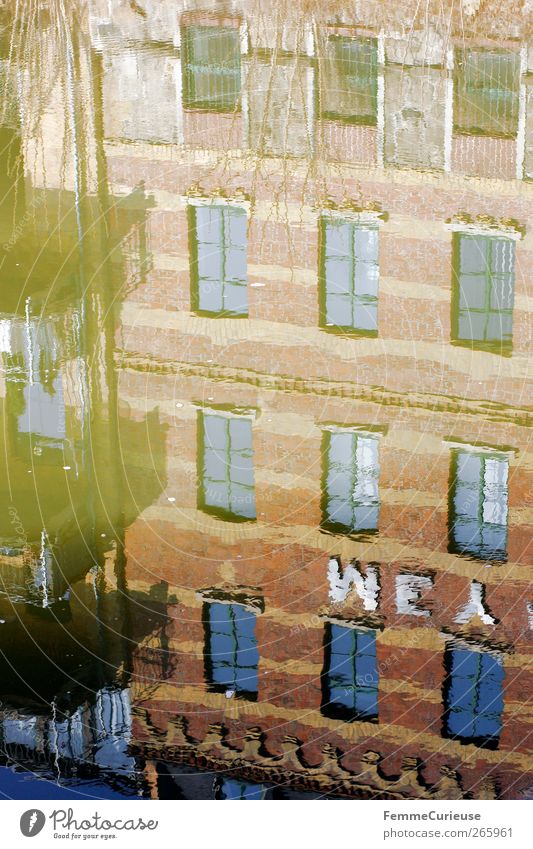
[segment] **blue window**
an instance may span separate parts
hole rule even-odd
[[[361,719],[372,720],[378,717],[378,673],[376,655],[376,632],[372,630],[351,628],[328,623],[326,627],[326,660],[323,678],[323,695],[322,712],[327,715],[348,720]]]
[[[449,521],[450,551],[457,553],[469,555],[479,559],[505,560],[507,556],[508,478],[508,459],[503,455],[492,455],[458,449],[452,452],[451,465],[451,492]]]
[[[247,214],[242,208],[223,205],[191,206],[190,211],[192,224],[191,239],[191,273],[192,303],[194,311],[203,312],[217,317],[232,316],[248,316],[247,267]]]
[[[454,294],[452,310],[452,333],[455,341],[472,343],[473,347],[490,348],[509,347],[512,343],[512,332],[515,276],[515,243],[511,239],[495,237],[455,234],[454,261]]]
[[[208,605],[207,617],[208,637],[208,651],[206,667],[209,681],[218,690],[228,690],[253,698],[257,695],[258,685],[258,670],[259,656],[255,632],[256,628],[256,615],[242,605],[213,602]]]
[[[454,649],[447,653],[446,666],[450,670],[445,689],[445,728],[447,736],[475,742],[479,744],[496,743],[501,733],[501,716],[503,709],[502,684],[504,676],[504,671],[501,660],[496,656],[487,652]]]
[[[351,432],[332,432],[326,431],[324,435],[323,455],[325,468],[323,502],[323,527],[345,533],[358,532],[373,532],[378,529],[379,511],[379,439],[367,434]]]
[[[231,112],[238,108],[241,86],[241,70],[239,30],[235,27],[209,26],[187,26],[182,31],[183,83],[183,104],[185,108],[205,109],[210,111]]]
[[[268,789],[263,785],[226,777],[221,777],[218,781],[215,794],[217,799],[224,800],[263,800]]]
[[[356,222],[333,218],[321,217],[321,260],[320,277],[321,299],[321,325],[335,329],[367,335],[377,335],[377,320],[379,271],[378,256],[378,228],[367,225],[363,226]]]
[[[251,520],[256,518],[255,492],[252,441],[252,420],[243,417],[205,413],[200,412],[200,435],[199,454],[200,469],[199,492],[199,508],[227,519],[240,520]]]

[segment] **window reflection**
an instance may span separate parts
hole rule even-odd
[[[53,323],[45,320],[29,320],[24,323],[17,321],[2,321],[2,348],[6,371],[6,385],[11,428],[15,445],[21,451],[32,445],[34,458],[40,458],[41,463],[57,460],[57,451],[62,451],[66,444],[67,429],[64,390],[64,371],[60,356],[60,343]]]
[[[190,206],[191,228],[191,270],[192,304],[194,310],[216,316],[246,316],[248,312],[246,237],[247,216],[243,209],[225,205],[209,205]]]
[[[423,66],[389,65],[385,66],[384,87],[384,159],[387,165],[412,168],[445,169],[446,79],[446,74],[442,69]]]
[[[378,530],[379,510],[379,439],[371,435],[357,432],[332,432],[326,431],[324,435],[323,453],[325,468],[323,502],[323,526],[331,530],[347,533],[354,532],[373,532]]]
[[[323,678],[323,695],[322,712],[327,715],[349,721],[359,719],[372,720],[378,717],[378,673],[376,655],[376,634],[375,630],[348,627],[327,623],[326,628],[326,654]]]
[[[455,62],[455,81],[454,124],[457,131],[465,133],[494,136],[516,136],[518,122],[519,100],[520,54],[507,51],[491,51],[467,48],[456,51]]]
[[[152,50],[137,51],[131,48],[125,51],[109,54],[105,66],[105,81],[103,86],[105,137],[172,144],[180,141],[180,134],[176,101],[176,74],[179,68],[180,59],[177,52]],[[156,110],[149,106],[157,102]],[[115,108],[118,101],[122,109]]]
[[[370,38],[353,38],[332,34],[327,40],[324,59],[321,94],[322,104],[322,117],[337,119],[352,123],[375,125],[377,121],[377,40]]]
[[[473,347],[490,348],[497,350],[509,348],[512,343],[512,332],[515,276],[515,243],[511,239],[481,235],[455,233],[454,238],[454,301],[452,307],[452,334],[455,341],[472,343]]]
[[[209,26],[185,26],[182,33],[183,67],[183,103],[185,108],[205,109],[212,111],[230,112],[236,109],[239,102],[241,87],[241,71],[239,30],[235,27]]]
[[[501,716],[503,709],[502,686],[504,671],[501,659],[492,653],[466,649],[452,649],[447,652],[445,660],[446,667],[449,671],[445,689],[445,735],[485,746],[496,745],[501,732]]]
[[[379,271],[378,256],[378,228],[356,222],[323,216],[321,220],[321,266],[320,270],[321,290],[321,322],[322,326],[376,336],[378,327],[377,320]]]
[[[506,560],[507,554],[508,487],[508,458],[503,455],[494,455],[464,450],[453,450],[451,460],[451,482],[449,523],[450,551],[462,554],[467,554],[480,559]]]
[[[226,518],[243,519],[256,519],[256,513],[251,420],[240,416],[199,412],[200,443],[199,448],[200,481],[199,508]]]
[[[255,614],[242,605],[213,602],[206,605],[205,619],[207,628],[206,668],[208,681],[216,689],[251,699],[256,699],[258,688],[258,673],[259,653],[257,647]]]

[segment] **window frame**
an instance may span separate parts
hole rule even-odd
[[[497,749],[503,728],[502,716],[504,711],[504,692],[503,683],[505,676],[505,670],[502,658],[492,652],[481,650],[474,646],[450,645],[445,648],[444,663],[446,674],[443,690],[443,719],[442,734],[445,738],[475,745],[482,748]],[[473,676],[454,674],[454,654],[463,653],[479,658],[473,685],[470,689],[472,696],[472,707],[467,709],[451,704],[451,697],[454,685],[457,681],[471,678]],[[478,710],[480,698],[480,686],[483,681],[488,682],[495,680],[493,675],[487,676],[481,674],[484,656],[493,657],[494,661],[493,667],[501,668],[501,673],[498,677],[499,691],[498,696],[502,703],[498,710]],[[450,719],[452,714],[464,714],[470,717],[470,721],[475,728],[475,723],[483,718],[491,718],[499,723],[499,729],[497,734],[476,734],[468,735],[455,732],[450,728]]]
[[[257,623],[257,613],[246,606],[233,601],[225,602],[218,599],[204,601],[202,618],[204,625],[205,642],[204,647],[204,667],[205,679],[212,692],[224,693],[231,690],[236,698],[244,699],[248,701],[257,701],[259,686],[259,667],[260,657],[256,633]],[[232,680],[226,683],[216,682],[214,678],[214,669],[227,665],[223,660],[213,661],[212,641],[214,633],[224,635],[225,631],[214,631],[211,615],[215,606],[221,608],[228,608],[229,618],[233,623],[231,634],[234,641],[233,659],[232,664],[226,667],[232,671]],[[247,638],[254,644],[245,648],[239,648],[239,636],[242,640],[244,636],[238,634],[235,616],[233,608],[238,608],[247,612],[254,619],[253,638]],[[236,669],[255,670],[255,688],[240,687],[237,683],[236,676]],[[254,645],[257,656],[257,662],[253,665],[245,665],[239,666],[238,661],[239,652],[250,652]]]
[[[321,447],[322,463],[321,510],[321,529],[330,532],[356,537],[360,536],[375,535],[379,533],[379,520],[381,505],[379,490],[380,472],[380,433],[370,431],[327,428],[323,430]],[[352,488],[358,484],[356,462],[357,440],[361,438],[375,440],[377,449],[377,474],[373,476],[377,483],[377,519],[375,528],[350,528],[342,523],[331,519],[328,507],[331,497],[328,491],[328,476],[330,472],[329,453],[332,436],[341,434],[350,435],[352,439],[352,456],[350,466]],[[352,517],[357,507],[375,506],[356,502],[352,498],[351,503]]]
[[[221,519],[237,523],[242,522],[255,522],[257,518],[257,511],[255,493],[255,471],[253,461],[253,426],[251,417],[240,415],[232,415],[219,410],[199,409],[197,417],[197,508],[203,512]],[[230,486],[230,495],[227,502],[231,504],[231,483],[237,483],[229,478],[229,471],[232,467],[231,460],[231,437],[230,422],[234,420],[248,422],[250,426],[251,445],[249,449],[242,449],[239,453],[250,451],[253,486],[245,484],[236,484],[240,487],[248,488],[252,494],[253,516],[245,516],[226,508],[210,504],[206,500],[205,494],[206,490],[205,459],[206,444],[205,435],[205,416],[217,417],[227,422],[226,434],[230,435],[229,446],[225,445],[226,463],[226,478],[224,483]]]
[[[452,286],[451,309],[451,342],[455,345],[498,354],[510,356],[513,349],[514,306],[516,279],[516,240],[503,233],[493,232],[488,233],[454,230],[452,234]],[[463,239],[483,239],[487,241],[487,258],[485,272],[476,274],[472,271],[471,276],[477,275],[483,282],[485,293],[485,306],[483,310],[475,308],[464,308],[460,306],[461,292],[461,244]],[[500,276],[491,271],[493,248],[492,243],[496,241],[505,241],[512,245],[513,266],[512,277],[512,307],[504,309],[490,309],[490,300],[492,292],[492,286],[494,278]],[[491,315],[510,315],[511,319],[510,338],[477,340],[462,338],[459,334],[459,323],[461,315],[473,314],[484,314],[486,324]]]
[[[219,25],[214,21],[208,24],[200,24],[194,23],[182,24],[181,29],[182,81],[182,101],[184,110],[199,111],[207,111],[212,113],[233,114],[241,111],[242,83],[242,67],[240,37],[240,30],[237,25]],[[231,103],[226,101],[220,105],[204,98],[195,97],[196,90],[195,86],[196,80],[192,69],[193,61],[192,48],[191,30],[208,30],[221,33],[235,33],[236,43],[236,76],[238,80],[237,92]],[[213,74],[213,66],[206,64],[204,69]],[[227,77],[231,75],[228,70]],[[218,68],[219,72],[224,69]]]
[[[322,693],[321,712],[324,716],[349,722],[362,721],[377,723],[379,719],[379,670],[377,662],[377,630],[353,625],[348,622],[342,624],[338,622],[326,621],[324,631],[324,663],[321,676],[321,687]],[[331,669],[332,659],[336,655],[348,658],[353,662],[353,683],[345,690],[352,690],[352,707],[331,700],[331,691],[336,689],[334,680],[335,676]],[[358,683],[357,657],[372,657],[374,662],[373,671],[376,682],[375,686]],[[352,636],[352,650],[350,655],[334,651],[334,629],[342,629]],[[364,694],[375,695],[376,713],[357,709],[357,694]],[[373,652],[358,652],[358,646],[359,636],[366,635],[372,635],[373,641]],[[344,684],[338,683],[337,689],[342,688]]]
[[[320,77],[318,89],[319,95],[319,114],[321,119],[339,121],[345,124],[376,127],[378,123],[378,92],[379,64],[378,38],[363,36],[353,36],[336,33],[328,33],[326,39],[323,63],[320,69]],[[365,45],[373,49],[373,53],[370,64],[374,72],[367,77],[373,88],[368,98],[373,104],[373,111],[369,114],[357,114],[345,115],[335,110],[327,110],[326,104],[331,87],[325,63],[334,63],[339,62],[337,55],[330,55],[331,45],[336,44],[346,44],[351,43],[359,45]],[[352,93],[352,90],[347,88],[346,92]]]
[[[380,244],[379,225],[377,221],[364,220],[322,213],[319,218],[318,284],[319,298],[319,325],[321,329],[335,334],[368,338],[377,338],[379,334],[379,284],[380,273],[379,252]],[[356,310],[367,304],[375,304],[376,316],[376,329],[367,329],[351,325],[336,325],[328,321],[327,303],[328,293],[327,264],[327,228],[333,224],[349,226],[351,230],[350,237],[352,248],[352,255],[344,254],[350,265],[349,279],[352,316],[356,315]],[[377,271],[376,289],[377,295],[358,295],[356,291],[356,277],[358,264],[374,265]],[[357,231],[364,232],[376,232],[377,243],[376,260],[357,259],[355,248],[355,237]]]
[[[504,49],[485,49],[478,47],[456,47],[454,53],[453,88],[453,114],[454,118],[453,131],[460,135],[469,135],[493,138],[504,138],[515,139],[518,133],[520,89],[520,55],[515,51]],[[478,113],[480,108],[468,94],[469,89],[465,80],[468,58],[468,54],[475,56],[479,54],[494,57],[513,57],[516,65],[515,71],[517,78],[516,90],[495,86],[489,91],[495,91],[499,97],[502,93],[510,95],[515,101],[508,121],[514,120],[514,126],[512,130],[481,127],[457,120],[458,115]],[[465,98],[466,104],[462,109],[459,104],[460,98]],[[475,92],[471,85],[470,90]],[[470,108],[475,105],[475,109]]]
[[[448,508],[448,549],[450,553],[471,557],[477,560],[483,560],[504,563],[508,558],[508,547],[509,471],[509,457],[504,453],[493,451],[472,450],[466,447],[452,447],[450,458]],[[474,546],[463,546],[456,541],[455,529],[458,518],[455,506],[455,500],[457,496],[457,470],[460,454],[480,458],[482,463],[481,470],[481,476],[477,486],[477,529],[476,534],[480,535],[485,527],[496,526],[500,528],[505,527],[505,549],[500,557],[490,552],[486,553],[481,551],[476,553]],[[493,459],[507,463],[506,500],[506,524],[484,522],[483,516],[485,481],[485,462],[489,459]]]
[[[238,217],[245,217],[247,223],[247,210],[237,204],[221,203],[188,203],[189,257],[191,300],[191,309],[198,315],[218,319],[247,319],[249,315],[247,253],[248,245],[247,233],[242,248],[227,243],[227,233],[229,226],[227,219],[228,215],[234,214]],[[199,209],[216,210],[220,215],[219,229],[220,233],[220,240],[217,246],[220,256],[220,279],[215,281],[221,290],[221,300],[224,305],[225,289],[229,286],[242,288],[245,292],[245,301],[246,309],[239,312],[224,309],[218,310],[211,310],[200,307],[200,282],[200,245],[208,245],[212,243],[202,241],[198,234],[198,221],[197,217]],[[229,253],[232,247],[236,250],[243,250],[245,262],[245,276],[242,282],[227,281],[225,272],[229,259]]]

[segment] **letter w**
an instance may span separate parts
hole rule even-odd
[[[343,602],[353,587],[363,602],[364,610],[373,611],[377,609],[380,590],[379,571],[377,567],[372,565],[367,565],[364,575],[359,561],[352,561],[343,570],[340,557],[331,557],[328,564],[329,595],[331,600],[337,602]]]

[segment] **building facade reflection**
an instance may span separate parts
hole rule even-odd
[[[25,166],[29,195],[49,192],[49,205],[71,198],[70,243],[81,246],[76,303],[48,302],[29,317],[7,303],[1,324],[4,356],[3,415],[11,424],[10,464],[16,463],[19,442],[55,451],[37,494],[78,463],[79,498],[56,523],[63,530],[83,514],[89,493],[101,493],[81,527],[91,550],[78,571],[65,572],[59,600],[74,607],[94,575],[99,606],[90,614],[110,637],[111,675],[88,674],[97,703],[121,718],[97,767],[131,771],[142,794],[163,798],[269,799],[277,796],[380,798],[519,798],[530,792],[531,603],[529,578],[532,498],[529,409],[531,197],[529,65],[525,22],[511,9],[496,17],[485,3],[466,34],[453,13],[428,25],[413,12],[409,25],[383,4],[369,4],[363,24],[341,5],[326,19],[318,8],[305,20],[276,3],[268,15],[253,3],[226,7],[144,2],[144,16],[118,0],[90,6],[87,31],[79,34],[78,109],[92,105],[81,157],[86,171],[45,187],[40,170]],[[91,761],[74,731],[80,701],[54,733],[79,762]],[[56,123],[41,126],[43,149],[53,153],[63,105],[57,105]],[[75,314],[85,334],[59,343],[55,326],[75,326]],[[32,154],[31,129],[21,123],[21,149]],[[21,514],[35,515],[35,502],[20,494]],[[79,611],[66,628],[76,635],[86,621]],[[53,510],[43,523],[48,540],[57,517]],[[8,533],[0,565],[8,574]],[[114,605],[120,608],[119,638],[113,623]],[[38,716],[26,704],[28,730]],[[46,568],[47,547],[34,561]]]

